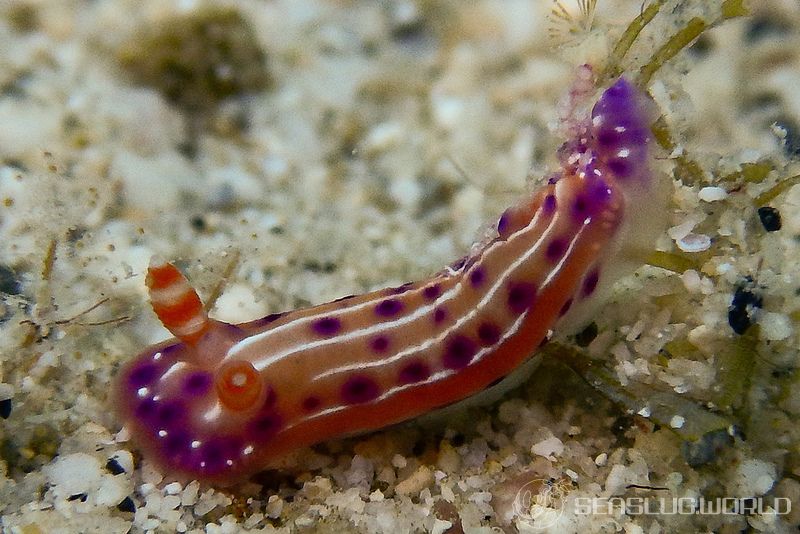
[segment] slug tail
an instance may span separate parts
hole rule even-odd
[[[556,329],[563,334],[575,333],[591,321],[611,293],[614,282],[638,269],[654,249],[655,242],[667,227],[672,185],[654,156],[655,147],[651,126],[658,116],[656,105],[649,97],[626,78],[620,77],[602,93],[592,110],[586,138],[565,144],[561,160],[578,167],[574,172],[600,176],[622,195],[625,212],[613,239],[595,259],[595,269],[601,273],[597,286],[591,297],[584,300],[578,309],[573,309],[561,319]]]

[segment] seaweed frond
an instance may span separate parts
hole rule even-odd
[[[706,31],[730,19],[748,15],[748,11],[744,5],[744,0],[725,0],[720,7],[720,15],[711,20],[705,20],[700,17],[693,17],[679,30],[668,39],[652,56],[649,62],[641,67],[637,81],[637,85],[642,88],[646,87],[655,73],[667,62],[692,43]],[[661,4],[661,0],[652,5]]]
[[[681,179],[684,184],[693,185],[703,183],[704,174],[700,165],[683,153],[674,157],[676,163],[675,172],[676,176]],[[669,152],[674,151],[677,146],[663,116],[662,116],[651,126],[651,130],[656,141],[663,149]]]
[[[601,80],[606,80],[618,77],[622,73],[623,69],[621,65],[622,60],[641,32],[650,22],[656,15],[667,0],[657,0],[641,11],[640,15],[633,19],[621,36],[611,53],[605,72],[600,77]]]
[[[641,67],[637,80],[638,87],[646,87],[649,83],[653,75],[667,62],[701,35],[709,26],[705,21],[698,17],[693,17],[683,28],[673,35],[668,40],[651,58],[649,62]]]
[[[796,175],[780,181],[774,186],[757,197],[754,201],[755,207],[762,207],[767,205],[775,198],[792,187],[800,183],[800,175]]]

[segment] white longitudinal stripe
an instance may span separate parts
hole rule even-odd
[[[494,278],[495,282],[484,294],[482,298],[467,314],[463,315],[448,328],[416,345],[409,346],[389,357],[377,361],[359,362],[329,369],[310,379],[310,383],[339,374],[360,370],[386,366],[428,349],[432,346],[442,343],[449,335],[458,330],[483,310],[519,266],[538,251],[555,231],[554,227],[558,226],[557,221],[559,216],[554,215],[550,223],[540,235],[536,243],[499,275]],[[583,226],[571,239],[569,246],[560,261],[550,269],[546,278],[540,285],[540,289],[546,287],[567,260],[584,228]],[[471,362],[476,363],[481,360],[476,356]],[[524,228],[530,227],[532,223]]]
[[[555,231],[560,217],[569,217],[569,214],[563,214],[561,210],[557,210],[549,224],[540,235],[536,243],[531,247],[497,277],[494,284],[472,310],[438,335],[415,346],[408,347],[388,358],[372,362],[359,362],[324,371],[309,381],[313,382],[337,374],[385,366],[427,349],[431,346],[442,342],[447,336],[480,313],[487,303],[519,266],[525,262],[539,250]],[[539,286],[539,290],[546,288],[563,268],[564,264],[570,260],[570,256],[592,218],[587,218],[583,225],[574,233],[565,252],[558,263],[553,266]],[[604,210],[597,218],[604,222],[617,214],[617,206],[613,205],[611,210]],[[521,325],[521,317],[510,328],[504,331],[503,340],[510,336]],[[534,226],[539,213],[537,210],[537,215],[523,230]],[[483,356],[480,351],[470,364],[479,362]],[[438,374],[446,376],[456,371],[444,371]],[[432,381],[430,377],[425,383]],[[386,395],[394,390],[390,389]]]
[[[170,380],[173,374],[178,374],[187,367],[186,363],[181,361],[177,361],[171,365],[165,371],[160,377],[160,381],[166,382]]]
[[[338,374],[388,365],[404,359],[411,355],[424,351],[435,345],[440,344],[450,335],[461,328],[483,310],[488,302],[494,297],[514,269],[517,263],[513,263],[498,276],[494,277],[495,282],[483,295],[480,301],[465,314],[460,316],[454,323],[434,336],[425,339],[420,343],[406,347],[405,349],[387,358],[371,362],[358,362],[324,371],[309,381],[314,382]],[[540,235],[531,250],[541,247],[555,224],[555,216],[551,222]],[[523,228],[526,229],[533,225],[533,221]],[[390,325],[387,329],[395,327],[399,325]]]
[[[267,355],[251,361],[259,372],[281,360],[300,352],[330,345],[349,342],[359,338],[394,329],[416,320],[433,309],[457,297],[464,285],[460,279],[454,286],[435,302],[418,308],[412,313],[391,321],[384,321],[339,335],[303,343],[289,348],[281,352]],[[379,366],[388,364],[425,349],[438,342],[468,321],[492,298],[512,272],[535,255],[540,254],[544,242],[548,240],[562,217],[571,217],[567,208],[556,210],[545,230],[538,237],[538,241],[505,269],[501,275],[494,278],[496,282],[485,294],[471,312],[457,319],[455,323],[436,337],[426,339],[421,343],[374,363]],[[264,343],[268,347],[268,337],[277,335],[283,330],[290,327],[297,327],[298,320],[240,341],[229,350],[227,357],[235,357],[243,351],[257,343]],[[546,287],[563,266],[585,226],[592,218],[588,218],[571,239],[567,254],[548,273],[540,288]],[[308,379],[312,382],[340,373],[346,373],[370,364],[363,362],[358,362],[324,371],[321,375]],[[530,223],[511,236],[507,240],[521,238],[537,224],[542,212],[541,207]],[[376,301],[372,300],[342,310],[339,314],[349,314],[365,307],[374,306]],[[480,254],[487,255],[493,247],[501,246],[504,242],[495,241]],[[303,318],[303,322],[310,322],[319,318],[319,314]],[[558,200],[564,196],[559,194],[560,188],[557,184],[555,193]],[[336,317],[337,313],[330,313],[325,317]],[[558,206],[562,206],[563,202],[558,202]]]
[[[338,310],[332,310],[324,314],[316,314],[298,318],[260,333],[249,336],[235,344],[228,352],[227,357],[235,357],[255,345],[264,343],[269,347],[268,338],[279,336],[289,329],[295,329],[311,323],[322,318],[337,318],[358,312],[368,307],[373,307],[382,299],[373,299]],[[343,334],[304,343],[302,350],[306,350],[353,339],[383,330],[386,326],[393,327],[409,323],[456,298],[464,286],[460,283],[456,283],[431,303],[425,304],[416,309],[415,313],[402,316],[392,321],[383,321],[377,324],[375,328],[355,330]],[[492,242],[478,254],[482,256],[487,254],[494,248],[519,237],[528,229],[538,223],[542,211],[540,207],[529,224],[509,236],[505,240]],[[274,362],[294,353],[294,348],[271,356],[265,361],[252,362],[259,371]],[[458,271],[453,271],[448,265],[446,269],[449,277],[458,275]],[[391,299],[391,295],[384,298]]]
[[[387,400],[391,397],[407,390],[440,381],[458,372],[457,370],[444,369],[433,374],[423,381],[409,384],[397,385],[388,389],[382,394],[371,402],[376,403]],[[342,403],[330,407],[314,414],[310,414],[287,425],[287,430],[301,423],[306,423],[349,409],[351,405]],[[527,315],[527,312],[520,315],[514,322],[510,328],[506,330],[502,339],[498,343],[502,343],[506,338],[511,336],[517,331]],[[475,360],[479,360],[485,357],[489,353],[493,351],[495,347],[484,347],[476,355]]]
[[[184,298],[186,294],[191,294],[194,290],[185,279],[173,283],[168,286],[161,288],[150,288],[149,291],[150,300],[154,304],[169,306],[178,302]]]
[[[373,362],[357,362],[326,370],[310,380],[312,382],[338,374],[351,372],[356,370],[380,367],[394,363],[411,355],[419,353],[436,344],[440,344],[445,338],[471,320],[486,307],[487,303],[491,301],[517,268],[538,252],[556,230],[562,217],[570,215],[564,215],[561,210],[556,210],[548,224],[536,239],[535,243],[498,275],[494,277],[494,283],[483,295],[477,304],[466,314],[461,316],[450,326],[435,336],[424,340],[418,344],[407,347],[402,351],[396,353],[390,357]],[[528,232],[532,232],[542,214],[541,207],[528,224],[515,234],[509,237],[509,241],[516,238],[522,239]],[[578,232],[571,242],[569,247],[561,261],[551,269],[551,273],[559,270],[574,245],[574,241],[580,232]],[[496,242],[484,251],[482,255],[488,254],[492,246],[501,246],[502,242]],[[399,325],[384,323],[386,329],[393,328]]]
[[[345,315],[350,315],[368,307],[374,307],[381,300],[375,299],[356,304],[339,310],[333,310],[324,314],[315,314],[304,317],[297,318],[284,324],[263,332],[246,337],[234,345],[228,352],[228,357],[234,357],[252,347],[263,343],[268,347],[270,338],[282,336],[287,330],[291,332],[304,326],[309,327],[311,323],[322,318],[339,318]],[[443,294],[440,299],[431,304],[427,304],[418,308],[414,314],[406,315],[391,322],[409,322],[421,315],[429,312],[443,300],[447,301],[454,297],[450,296],[459,288],[454,287]],[[352,331],[344,334],[323,338],[313,341],[307,341],[303,343],[303,350],[341,342],[343,338],[350,340]],[[255,367],[259,370],[297,351],[293,347],[288,350],[257,361],[252,361]],[[364,335],[369,333],[364,329],[354,331]],[[387,324],[384,320],[383,324]]]
[[[276,363],[299,352],[350,341],[399,327],[417,320],[428,314],[435,308],[443,305],[457,298],[463,289],[463,284],[460,279],[456,284],[433,302],[419,307],[413,313],[401,316],[391,321],[382,321],[361,329],[351,330],[342,334],[312,341],[307,341],[298,346],[291,347],[281,352],[267,355],[251,361],[256,369],[260,372],[267,367]],[[254,345],[264,343],[267,347],[269,338],[280,335],[286,328],[298,328],[304,323],[309,323],[320,318],[320,315],[312,315],[244,339],[233,346],[228,352],[227,357],[233,358]],[[325,317],[336,317],[340,315],[349,315],[367,307],[374,307],[377,300],[371,300],[344,309],[335,313],[326,314]],[[510,236],[506,241],[517,238],[521,238],[522,234],[537,223],[541,215],[541,210],[537,210],[536,215],[529,224]],[[481,255],[486,255],[495,247],[501,246],[504,242],[498,241],[493,243],[483,251]],[[414,352],[418,351],[420,347],[412,347],[409,351]],[[486,297],[480,302],[484,303],[490,296]],[[457,324],[463,324],[463,318]],[[408,350],[401,354],[407,354]],[[535,245],[539,247],[540,242]]]
[[[251,361],[258,371],[262,371],[266,367],[280,360],[298,352],[353,340],[357,338],[370,335],[410,323],[431,312],[435,308],[446,304],[452,300],[456,299],[463,288],[463,284],[459,281],[434,301],[416,308],[413,313],[402,316],[390,321],[381,321],[369,327],[349,331],[339,335],[310,341],[304,341],[300,347],[292,347],[282,352],[274,354]],[[374,307],[382,299],[374,299],[339,310],[335,310],[325,314],[317,314],[304,317],[255,335],[249,336],[236,344],[227,352],[227,357],[232,358],[253,347],[262,343],[268,347],[270,338],[281,335],[287,330],[291,331],[304,325],[308,326],[312,322],[324,317],[335,318],[345,315],[350,315],[369,307]]]
[[[388,326],[395,326],[411,322],[428,313],[434,308],[427,305],[416,309],[413,313],[404,316],[393,321],[384,321],[365,328],[347,331],[343,334],[311,341],[301,340],[299,344],[288,348],[281,352],[265,355],[250,361],[259,372],[276,363],[299,352],[350,341],[362,337],[386,330]],[[269,344],[269,338],[278,335],[283,331],[285,327],[290,327],[289,333],[299,326],[295,323],[302,321],[297,319],[294,323],[288,323],[272,330],[248,337],[240,341],[228,351],[227,357],[232,358],[237,356],[252,346],[263,343],[267,348]],[[314,315],[304,318],[306,323],[324,317],[337,317],[337,314]],[[350,314],[364,305],[341,310],[340,314]],[[376,301],[370,301],[367,305],[374,306]],[[452,289],[459,289],[460,283]]]
[[[457,370],[443,369],[421,382],[404,385],[397,385],[389,388],[373,402],[380,402],[400,393],[407,389],[431,384],[449,377],[458,372]],[[529,312],[526,311],[518,317],[510,327],[504,330],[501,340],[494,346],[481,349],[471,361],[470,365],[476,364],[493,351],[495,346],[503,342],[517,332]],[[569,246],[561,261],[549,271],[547,276],[540,287],[544,288],[548,286],[567,260],[587,227],[584,223],[573,236]],[[440,343],[461,324],[456,323],[444,332],[434,338],[428,340],[414,348],[409,348],[393,356],[391,360],[396,361],[420,350],[424,350],[433,343]],[[375,362],[363,362],[359,365],[341,367],[331,371],[326,371],[316,378],[327,377],[335,371],[345,373],[372,367],[378,367],[387,364],[388,359]],[[542,246],[545,237],[551,233],[555,224],[555,216],[552,222],[542,234],[535,246],[512,265],[518,265],[535,253],[535,248]],[[338,412],[347,409],[350,404],[340,403],[314,415],[311,419]],[[504,276],[498,277],[495,287],[500,285],[515,268],[511,267],[503,272]],[[461,323],[470,320],[477,311],[473,310]]]

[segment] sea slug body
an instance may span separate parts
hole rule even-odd
[[[569,140],[559,152],[562,168],[547,184],[505,211],[498,221],[496,233],[464,259],[426,280],[232,326],[207,317],[196,293],[175,266],[158,260],[150,264],[147,282],[155,312],[176,338],[149,348],[122,369],[115,386],[115,408],[144,453],[174,478],[195,478],[226,486],[265,468],[287,451],[336,437],[374,430],[446,407],[485,390],[531,360],[534,350],[554,331],[566,331],[585,319],[608,284],[621,275],[620,253],[631,236],[642,237],[639,223],[663,207],[650,152],[650,116],[646,96],[622,77],[603,92],[587,118],[583,134]]]

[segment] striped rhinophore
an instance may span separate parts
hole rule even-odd
[[[203,304],[197,293],[185,277],[175,266],[160,259],[155,258],[151,260],[146,279],[146,284],[149,290],[150,301],[154,311],[164,326],[176,337],[185,343],[194,344],[202,337],[209,325],[208,316],[203,308]]]

